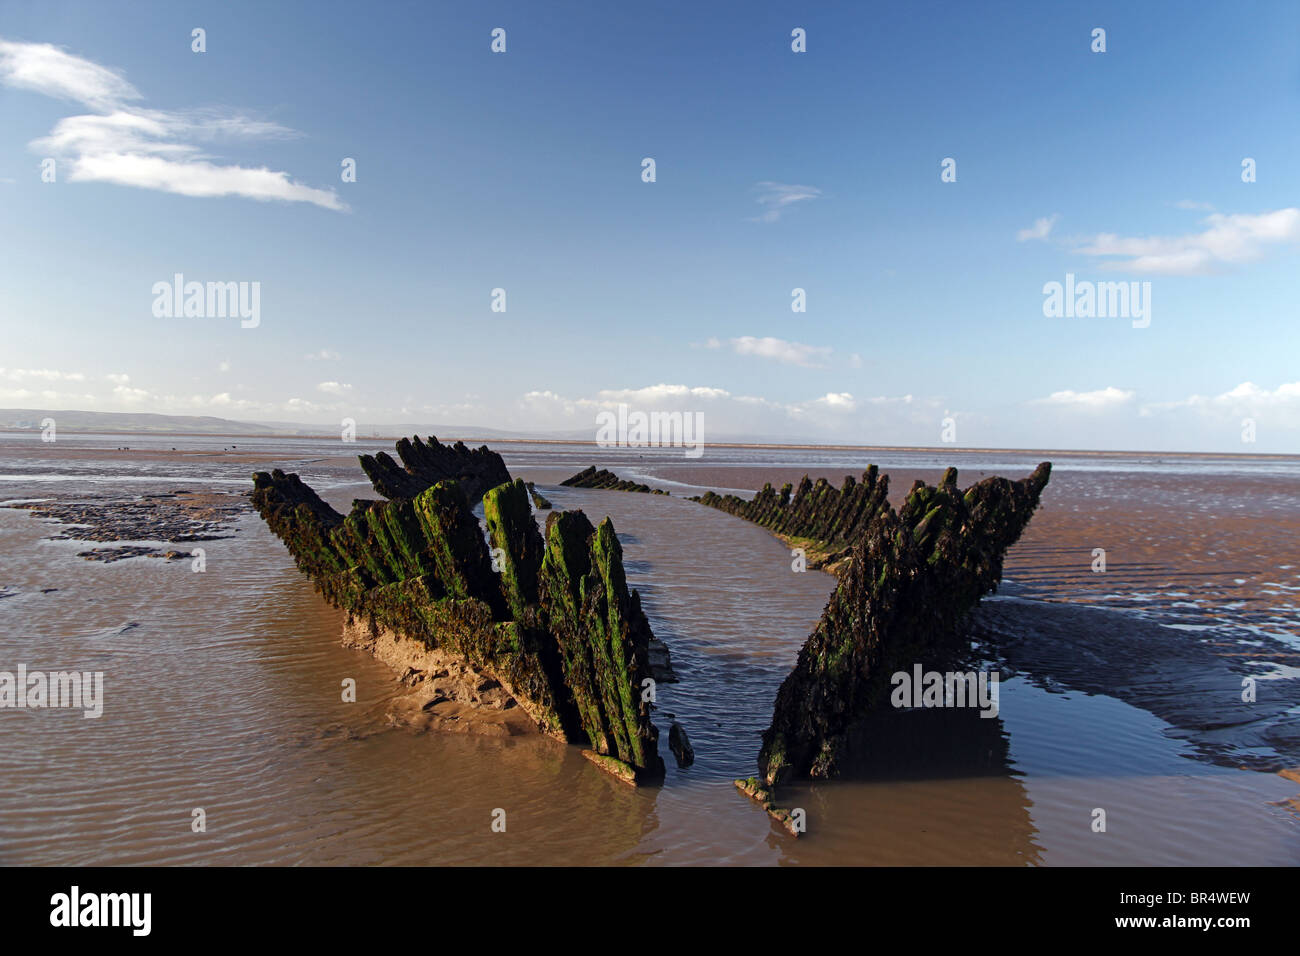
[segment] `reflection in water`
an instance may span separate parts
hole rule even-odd
[[[840,779],[858,799],[882,805],[882,818],[873,821],[877,839],[888,848],[896,845],[883,837],[886,832],[929,832],[919,824],[934,813],[934,795],[963,790],[976,792],[979,798],[958,804],[962,839],[952,841],[945,864],[1023,864],[1040,862],[1040,848],[1036,844],[1028,793],[1012,770],[1008,736],[1000,717],[983,717],[976,708],[938,708],[877,711],[855,722],[847,734]],[[835,797],[827,793],[832,787],[806,787],[828,816],[838,816]],[[900,794],[912,794],[909,802],[920,816],[901,815],[888,805]],[[941,818],[953,816],[951,808]]]
[[[926,709],[886,710],[874,712],[854,723],[846,734],[847,749],[841,764],[841,778],[871,780],[927,779],[1007,774],[1009,767],[1008,740],[999,717],[984,717],[976,709],[935,707]]]

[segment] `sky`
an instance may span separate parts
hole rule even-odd
[[[0,406],[217,416],[248,421],[433,423],[545,432],[594,430],[598,411],[617,408],[701,413],[706,437],[894,445],[1293,453],[1300,449],[1300,3],[1269,3],[444,3],[5,3],[0,4]],[[257,283],[258,317],[158,315],[156,283]],[[1048,315],[1046,287],[1125,282],[1133,315]]]

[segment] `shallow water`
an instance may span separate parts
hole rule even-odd
[[[247,513],[230,539],[204,542],[207,570],[140,557],[106,565],[79,559],[82,542],[43,540],[58,529],[19,509],[0,513],[0,668],[104,670],[105,716],[93,721],[71,711],[0,711],[0,863],[568,864],[645,863],[1009,864],[1300,863],[1300,815],[1279,803],[1300,795],[1300,785],[1273,775],[1215,765],[1159,717],[1118,700],[1017,677],[1003,683],[999,718],[964,728],[1000,755],[991,769],[972,774],[953,764],[934,737],[934,759],[905,774],[789,787],[781,802],[807,810],[809,832],[796,842],[731,787],[732,777],[750,775],[775,694],[833,587],[827,574],[791,572],[789,550],[758,527],[679,498],[697,486],[751,489],[810,471],[835,480],[873,460],[889,466],[895,495],[955,459],[967,484],[985,470],[1020,478],[1041,456],[718,449],[699,461],[567,446],[500,444],[514,474],[534,481],[555,506],[611,515],[624,545],[629,584],[639,589],[656,635],[668,643],[680,683],[659,685],[656,719],[669,769],[663,788],[629,790],[580,758],[578,749],[541,737],[499,739],[415,732],[388,717],[400,687],[387,667],[338,643],[341,615],[324,604],[259,518]],[[1265,666],[1295,666],[1297,558],[1297,462],[1182,460],[1177,474],[1152,467],[1154,456],[1108,457],[1059,464],[1041,512],[1007,560],[1005,592],[1049,616],[1059,604],[1116,606],[1104,618],[1209,628],[1171,634],[1193,642],[1212,637],[1232,655],[1248,648]],[[371,493],[350,455],[382,446],[306,440],[62,436],[54,448],[27,436],[0,438],[0,500],[245,486],[250,471],[275,465],[297,471],[339,508]],[[670,480],[674,498],[560,488],[557,481],[592,463],[635,477]],[[698,759],[681,771],[666,752],[667,730],[674,716],[690,734]],[[1092,547],[1108,548],[1108,572],[1090,571]],[[341,702],[341,681],[357,681],[358,703]],[[192,810],[206,811],[207,833],[191,832]],[[1096,808],[1107,811],[1107,832],[1092,832]],[[506,811],[506,833],[490,828],[496,809]]]

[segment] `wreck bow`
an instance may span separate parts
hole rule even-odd
[[[386,454],[361,457],[362,465],[383,500],[356,500],[347,517],[336,512],[297,476],[279,471],[255,473],[252,504],[327,600],[354,618],[433,648],[450,651],[500,682],[544,732],[566,741],[589,744],[603,765],[627,779],[655,780],[665,772],[642,683],[651,677],[648,648],[652,633],[636,591],[627,589],[621,546],[608,517],[595,527],[581,511],[550,513],[544,540],[529,505],[529,491],[522,480],[511,480],[500,455],[487,449],[416,440],[397,443],[401,466]],[[487,541],[471,507],[481,497],[487,531]]]
[[[797,776],[826,777],[836,775],[855,722],[889,705],[890,675],[918,664],[940,664],[961,655],[969,647],[961,626],[967,614],[1001,579],[1003,555],[1024,530],[1051,475],[1047,461],[1019,482],[995,476],[959,491],[956,469],[949,467],[936,487],[917,481],[897,513],[887,501],[888,480],[873,465],[858,483],[848,477],[841,489],[805,477],[795,493],[788,484],[778,494],[769,484],[751,500],[707,493],[700,502],[757,522],[792,543],[807,544],[824,562],[838,567],[841,576],[818,624],[800,651],[795,668],[779,688],[771,725],[764,734],[758,763],[766,786]],[[769,793],[753,780],[737,782],[747,792]]]

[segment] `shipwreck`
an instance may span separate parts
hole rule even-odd
[[[789,484],[778,494],[768,485],[750,501],[709,493],[696,500],[763,525],[788,541],[806,544],[838,569],[839,579],[818,624],[800,651],[793,672],[782,682],[758,758],[760,776],[736,783],[782,820],[770,788],[793,777],[828,777],[836,775],[850,747],[870,746],[870,716],[890,712],[890,675],[919,666],[942,669],[966,652],[970,643],[962,626],[979,599],[1000,583],[1004,553],[1023,532],[1050,477],[1051,463],[1045,462],[1019,482],[993,476],[959,491],[957,469],[947,469],[936,487],[917,480],[897,512],[887,500],[888,481],[873,465],[858,482],[849,476],[840,489],[804,478],[794,495]]]
[[[654,679],[671,680],[665,648],[655,638],[637,592],[627,587],[621,545],[608,516],[594,526],[581,510],[556,511],[532,486],[511,477],[499,453],[416,438],[397,442],[397,455],[360,456],[362,467],[381,499],[354,501],[347,516],[337,512],[294,474],[256,472],[251,502],[327,601],[348,613],[348,626],[380,639],[451,657],[501,685],[543,734],[585,746],[590,759],[629,783],[658,782],[666,773],[651,715]],[[907,732],[890,700],[892,673],[944,669],[970,651],[966,615],[1000,582],[1004,554],[1023,532],[1051,475],[1046,461],[1021,480],[990,477],[960,491],[956,469],[950,467],[934,487],[917,480],[897,510],[889,503],[889,478],[872,465],[860,478],[846,477],[840,487],[807,477],[778,491],[768,484],[751,499],[708,493],[693,500],[763,526],[839,578],[820,619],[781,686],[758,756],[758,775],[735,783],[791,830],[791,814],[777,806],[774,788],[790,779],[832,777],[865,754],[884,754],[890,739]],[[563,486],[649,493],[654,490],[592,466],[563,482]],[[673,723],[670,748],[682,767],[695,759],[685,728]],[[534,508],[547,516],[540,529]],[[481,500],[483,523],[474,513]]]
[[[658,752],[658,732],[650,719],[651,629],[636,591],[627,588],[620,543],[608,517],[594,527],[582,511],[550,511],[543,534],[532,514],[529,490],[522,480],[512,480],[500,456],[485,446],[476,449],[417,439],[397,443],[400,464],[386,454],[360,457],[362,466],[381,500],[356,500],[346,516],[334,510],[295,474],[256,472],[251,502],[326,600],[348,613],[349,623],[390,639],[451,654],[502,685],[544,734],[587,746],[592,760],[629,783],[655,782],[664,776],[664,763]],[[481,498],[487,538],[473,509]]]

